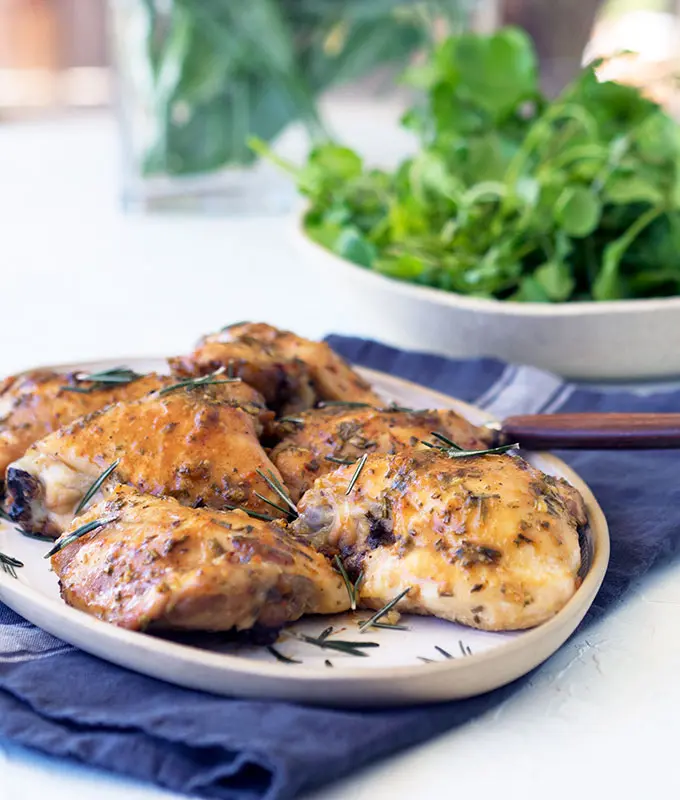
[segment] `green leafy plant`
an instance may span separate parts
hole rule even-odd
[[[149,119],[140,158],[142,172],[147,175],[188,175],[215,170],[227,165],[249,165],[256,157],[246,142],[251,135],[269,142],[293,121],[302,121],[314,137],[323,137],[323,126],[317,110],[317,97],[330,87],[359,79],[382,64],[402,64],[427,41],[435,15],[458,25],[473,0],[215,0],[131,0],[143,28],[143,36],[122,41],[122,71],[128,71],[137,91],[143,94]]]
[[[419,151],[390,172],[366,167],[358,154],[332,141],[315,147],[302,168],[285,164],[310,202],[304,225],[310,238],[356,264],[397,279],[476,297],[539,302],[619,299],[680,294],[680,128],[663,110],[632,87],[597,80],[595,64],[588,66],[560,96],[550,102],[539,90],[537,60],[530,38],[518,28],[505,28],[491,36],[469,34],[448,38],[436,46],[424,63],[410,70],[405,78],[424,92],[424,101],[404,115],[403,124],[419,138]],[[259,153],[269,152],[263,142],[252,143]]]

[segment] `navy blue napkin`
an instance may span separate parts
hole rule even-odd
[[[523,680],[486,695],[465,701],[408,709],[325,710],[284,703],[231,700],[178,688],[119,668],[85,654],[38,630],[0,604],[0,734],[23,744],[165,786],[176,791],[211,798],[283,800],[358,770],[362,765],[461,725],[495,706],[522,685]],[[600,615],[622,595],[633,580],[643,575],[656,562],[669,558],[680,548],[680,483],[677,479],[678,455],[672,452],[639,452],[634,454],[583,453],[563,455],[591,486],[609,519],[612,536],[611,566],[599,596],[584,625]],[[680,407],[680,391],[644,396],[583,391],[531,368],[509,366],[490,360],[462,362],[404,352],[361,340],[331,337],[332,346],[355,363],[379,369],[486,406],[501,417],[513,412],[564,411],[677,411]]]

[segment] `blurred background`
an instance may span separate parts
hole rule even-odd
[[[630,49],[637,55],[618,59],[604,66],[602,76],[638,85],[677,113],[676,82],[680,0],[417,0],[233,0],[0,0],[0,124],[11,125],[19,120],[43,121],[87,111],[117,116],[121,148],[120,199],[127,208],[188,207],[233,211],[286,209],[291,195],[269,175],[262,184],[247,139],[253,135],[269,142],[282,140],[282,148],[296,154],[304,153],[303,136],[291,133],[297,126],[310,135],[323,118],[335,133],[345,120],[332,122],[340,107],[355,120],[349,136],[355,146],[371,148],[361,137],[361,99],[367,101],[374,115],[378,103],[396,120],[408,96],[394,79],[406,65],[416,62],[426,39],[455,30],[489,31],[508,22],[522,26],[533,36],[540,57],[543,88],[555,95],[584,61]],[[389,161],[389,147],[375,155]],[[395,149],[403,149],[397,132]]]

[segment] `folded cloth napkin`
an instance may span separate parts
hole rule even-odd
[[[210,798],[282,800],[346,775],[367,763],[465,723],[499,704],[524,681],[467,701],[404,709],[327,710],[284,703],[226,699],[180,688],[136,674],[81,652],[40,631],[0,604],[0,735],[40,750],[157,783],[179,792]],[[600,615],[657,561],[669,558],[680,546],[680,483],[677,479],[677,454],[671,452],[575,453],[564,456],[590,485],[609,519],[612,537],[611,565],[600,594],[584,624]],[[351,361],[403,377],[482,405],[502,417],[511,413],[549,411],[672,411],[680,409],[680,392],[657,393],[652,396],[582,390],[534,369],[508,366],[491,360],[461,362],[400,351],[370,342],[333,336],[329,342]]]

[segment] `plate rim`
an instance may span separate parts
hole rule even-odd
[[[339,681],[349,683],[422,677],[424,667],[432,675],[447,672],[454,676],[457,672],[469,670],[470,666],[489,668],[497,662],[507,660],[556,633],[572,614],[580,615],[574,630],[592,604],[606,573],[610,551],[609,529],[605,516],[591,489],[575,471],[560,459],[547,452],[537,452],[532,455],[564,477],[581,492],[586,503],[593,539],[593,558],[589,571],[572,597],[553,617],[535,628],[519,631],[522,635],[500,646],[461,658],[423,664],[383,666],[361,669],[344,664],[332,673],[319,667],[264,662],[224,653],[217,653],[190,645],[165,640],[142,632],[123,629],[54,600],[0,571],[0,600],[14,610],[12,594],[67,624],[73,623],[84,632],[92,631],[95,636],[108,637],[112,647],[118,644],[162,658],[180,658],[186,666],[234,670],[253,678],[285,679],[288,683],[323,683],[330,686]],[[440,398],[445,407],[452,407],[481,424],[497,422],[493,415],[478,407],[435,389],[377,370],[357,366],[358,371],[368,378],[383,383],[399,384]],[[99,368],[124,363],[130,366],[142,362],[167,362],[167,356],[135,356],[90,360],[35,368],[55,370]],[[59,639],[71,643],[62,633],[53,633]],[[114,658],[107,658],[112,662],[134,670]],[[91,653],[81,644],[73,646]],[[52,633],[47,627],[39,625],[43,630]],[[328,615],[318,615],[319,620]]]

